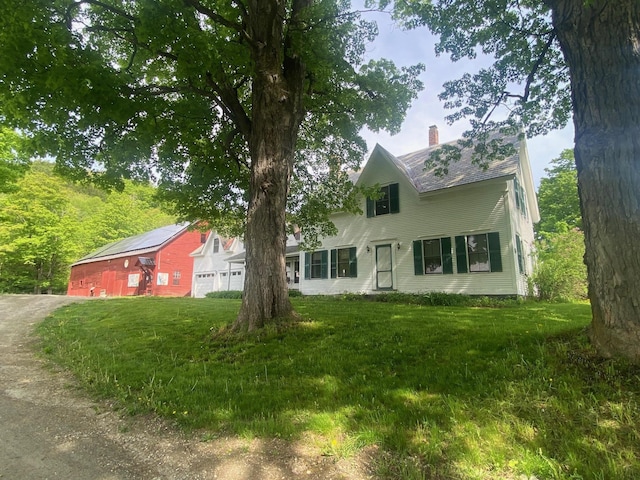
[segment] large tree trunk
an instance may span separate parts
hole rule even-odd
[[[586,245],[585,261],[588,269],[589,291],[593,317],[589,337],[603,356],[621,356],[640,363],[640,0],[606,0],[548,0],[553,12],[553,22],[570,72],[575,130],[575,155]]]
[[[253,43],[253,59],[255,63],[255,74],[252,85],[252,124],[249,142],[251,161],[250,195],[245,236],[246,258],[246,272],[242,305],[238,316],[233,326],[233,330],[250,331],[260,328],[271,320],[289,317],[293,311],[288,295],[285,262],[286,224],[286,205],[293,165],[295,148],[299,127],[303,117],[302,97],[304,82],[304,67],[300,59],[293,54],[285,34],[285,19],[289,18],[289,29],[301,11],[311,0],[295,0],[290,15],[285,7],[288,2],[284,0],[253,0],[246,3],[251,23],[249,30]]]

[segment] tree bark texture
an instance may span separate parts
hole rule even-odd
[[[589,337],[601,355],[608,357],[621,356],[640,363],[640,0],[591,0],[547,0],[553,12],[553,23],[570,72],[575,130],[575,155],[586,246],[585,261],[588,269],[589,291],[593,316]]]
[[[242,306],[232,329],[239,331],[252,331],[262,327],[271,320],[290,316],[293,311],[288,295],[285,262],[286,234],[286,205],[299,127],[304,115],[302,98],[304,86],[304,66],[301,60],[293,54],[287,31],[294,27],[297,17],[311,0],[294,0],[291,12],[286,11],[287,0],[253,0],[246,2],[249,20],[248,32],[252,42],[252,58],[255,70],[252,86],[252,115],[249,142],[251,161],[250,195],[245,235],[246,271]]]

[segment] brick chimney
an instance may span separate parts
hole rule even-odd
[[[433,125],[429,127],[429,147],[431,147],[439,144],[439,138],[438,127],[435,125]]]

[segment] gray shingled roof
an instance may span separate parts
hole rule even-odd
[[[472,148],[462,149],[460,161],[449,163],[447,175],[441,176],[436,175],[436,167],[425,169],[425,163],[433,153],[443,145],[438,145],[397,157],[393,155],[378,144],[373,152],[377,152],[395,165],[408,179],[420,194],[478,182],[498,178],[515,175],[517,173],[520,159],[518,153],[504,159],[491,161],[486,171],[472,163]],[[505,143],[513,143],[517,153],[519,147],[518,137],[504,137]],[[457,140],[448,144],[456,146]]]
[[[113,257],[122,256],[136,252],[155,250],[165,243],[184,231],[189,227],[190,223],[181,223],[162,227],[142,234],[126,238],[106,245],[93,252],[77,261],[73,265],[98,261],[107,257]]]

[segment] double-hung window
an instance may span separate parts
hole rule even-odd
[[[374,199],[367,198],[366,207],[367,217],[373,217],[388,214],[399,213],[399,184],[397,183],[381,186],[378,198],[374,200]]]
[[[458,273],[477,272],[502,272],[502,264],[500,248],[499,232],[492,232],[490,233],[474,234],[459,236],[455,237],[457,268]]]
[[[331,250],[331,278],[353,278],[357,277],[357,264],[356,247],[350,247]]]
[[[328,278],[328,250],[321,250],[323,251],[305,252],[305,279],[324,279]]]
[[[325,279],[329,278],[329,269],[331,278],[353,278],[357,277],[357,264],[356,247],[348,247],[337,249],[308,252],[305,253],[305,279]]]
[[[324,254],[327,252],[321,251],[319,252],[313,252],[311,255],[311,278],[323,278],[322,272],[323,266]]]
[[[451,246],[451,237],[439,238],[413,241],[414,269],[415,275],[442,274],[453,274],[453,266]]]

